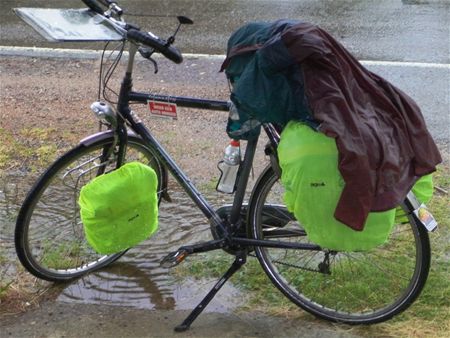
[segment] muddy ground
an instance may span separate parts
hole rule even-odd
[[[45,303],[38,309],[0,323],[1,337],[94,337],[98,338],[109,337],[221,337],[315,337],[319,338],[356,337],[352,332],[325,326],[319,323],[295,321],[291,321],[278,317],[269,317],[264,315],[251,313],[228,314],[212,313],[202,314],[193,325],[190,330],[182,333],[176,333],[172,330],[189,314],[185,311],[152,311],[127,308],[90,305],[78,305],[58,303]]]

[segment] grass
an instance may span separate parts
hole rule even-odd
[[[17,135],[8,130],[0,128],[0,138],[2,141],[0,145],[0,171],[5,170],[9,170],[20,167],[25,168],[34,172],[46,167],[55,159],[58,153],[58,148],[56,143],[55,128],[25,128],[19,131]]]
[[[430,271],[426,284],[420,296],[406,311],[386,322],[368,326],[351,327],[344,325],[330,324],[335,329],[350,330],[354,333],[370,337],[447,337],[450,330],[450,263],[450,212],[449,197],[447,193],[435,191],[434,197],[428,206],[439,223],[439,229],[433,233],[429,233],[432,251],[432,259]],[[304,311],[300,311],[281,294],[270,282],[260,267],[256,259],[249,257],[249,262],[232,278],[232,282],[250,298],[244,309],[261,311],[270,314],[293,318],[301,317],[310,320],[316,320]],[[177,267],[176,272],[179,276],[190,275],[196,278],[201,278],[205,276],[217,278],[223,274],[232,261],[232,257],[223,253],[215,253],[193,257],[184,265]],[[365,296],[383,300],[385,293],[381,295],[370,293],[366,285],[346,285],[343,281],[335,288],[322,288],[319,294],[323,301],[337,297],[347,295],[351,292],[356,298]],[[450,187],[450,167],[442,165],[434,175],[434,181],[436,186],[448,191]],[[374,271],[361,269],[358,273],[367,275],[368,285],[382,285],[387,282],[377,277]],[[305,285],[311,274],[306,273],[291,282]],[[318,291],[326,281],[318,278],[309,284]],[[386,285],[387,289],[394,290],[398,285]],[[343,265],[342,269],[348,268]],[[400,270],[402,265],[400,260]]]
[[[0,272],[0,319],[5,316],[21,313],[37,306],[43,297],[53,297],[56,291],[60,287],[54,287],[51,283],[39,280],[32,276],[17,262],[13,262],[8,258],[4,249],[0,248],[0,265],[2,269]]]
[[[17,260],[11,260],[5,247],[0,246],[0,323],[2,317],[12,315],[18,314],[38,306],[42,299],[47,298],[53,298],[60,287],[34,277],[27,272]]]
[[[0,301],[7,294],[10,287],[12,283],[12,281],[8,279],[7,280],[5,276],[2,275],[6,274],[6,267],[8,263],[9,263],[7,258],[6,255],[0,247],[0,266],[5,267],[0,274]]]
[[[6,179],[2,176],[9,171],[19,170],[25,170],[34,173],[44,168],[55,159],[58,154],[57,139],[54,128],[24,128],[18,131],[0,128],[0,179]],[[0,273],[0,315],[7,315],[22,312],[38,304],[39,300],[50,290],[50,284],[42,281],[38,281],[24,270],[19,263],[8,258],[5,252],[0,251],[0,266],[2,267]],[[14,217],[17,215],[6,215],[5,217]]]
[[[84,242],[80,240],[72,240],[63,242],[57,245],[51,242],[43,243],[42,247],[41,260],[42,265],[52,268],[57,269],[65,269],[72,268],[80,263],[79,261],[82,254]]]
[[[203,193],[203,191],[206,193],[212,193],[216,191],[216,188],[218,183],[218,179],[214,177],[214,178],[209,179],[209,180],[199,184],[199,188]]]

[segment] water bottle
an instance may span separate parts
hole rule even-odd
[[[239,141],[235,140],[231,140],[229,145],[225,148],[223,160],[218,164],[219,170],[221,171],[221,175],[216,189],[217,191],[230,194],[234,192],[237,175],[241,159],[240,149],[240,145]]]

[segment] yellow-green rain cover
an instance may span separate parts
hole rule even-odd
[[[335,140],[313,130],[309,126],[296,122],[289,122],[282,133],[278,151],[282,175],[281,180],[285,190],[284,199],[288,210],[294,214],[307,233],[310,240],[324,248],[341,251],[357,251],[368,250],[386,242],[394,223],[395,215],[395,209],[382,212],[371,212],[368,217],[363,231],[356,231],[335,219],[333,215],[345,183],[338,169],[338,153]]]
[[[116,253],[127,249],[146,239],[158,229],[158,207],[157,190],[158,180],[155,171],[150,167],[138,162],[130,162],[111,172],[97,177],[81,189],[79,200],[81,218],[88,243],[99,253],[106,254]]]

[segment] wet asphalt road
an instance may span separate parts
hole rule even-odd
[[[449,43],[450,19],[450,0],[379,0],[375,1],[359,0],[292,0],[288,1],[222,0],[173,0],[169,1],[135,0],[122,0],[118,3],[130,13],[161,15],[185,15],[194,20],[195,25],[184,27],[178,37],[177,46],[184,52],[197,53],[224,54],[227,39],[233,31],[245,22],[259,20],[269,21],[284,18],[304,20],[320,25],[341,41],[346,47],[360,59],[371,60],[407,61],[441,63],[450,63]],[[10,8],[21,7],[79,8],[85,7],[80,0],[2,0],[3,14],[1,20],[1,30],[0,45],[53,47],[56,45],[47,42],[18,19]],[[175,18],[159,17],[129,17],[128,19],[163,37],[167,37],[175,28],[176,22]],[[66,44],[62,47],[79,48],[91,48],[96,45]]]
[[[358,59],[375,61],[369,68],[385,77],[414,98],[422,108],[425,118],[434,137],[447,151],[446,158],[450,150],[450,0],[381,0],[377,1],[357,0],[292,0],[288,1],[224,0],[209,1],[203,0],[182,0],[162,1],[140,0],[123,0],[119,2],[128,13],[160,15],[187,15],[195,21],[194,25],[183,27],[177,38],[176,45],[183,53],[224,54],[227,39],[234,30],[245,22],[257,20],[273,20],[283,18],[299,19],[316,23],[327,30],[347,47]],[[2,6],[6,9],[1,20],[0,46],[24,46],[96,49],[102,48],[102,43],[70,43],[60,44],[47,42],[13,14],[11,8],[20,7],[82,8],[84,4],[79,0],[2,0]],[[166,38],[176,25],[176,19],[172,17],[144,17],[128,16],[127,19],[149,29],[156,34]]]

